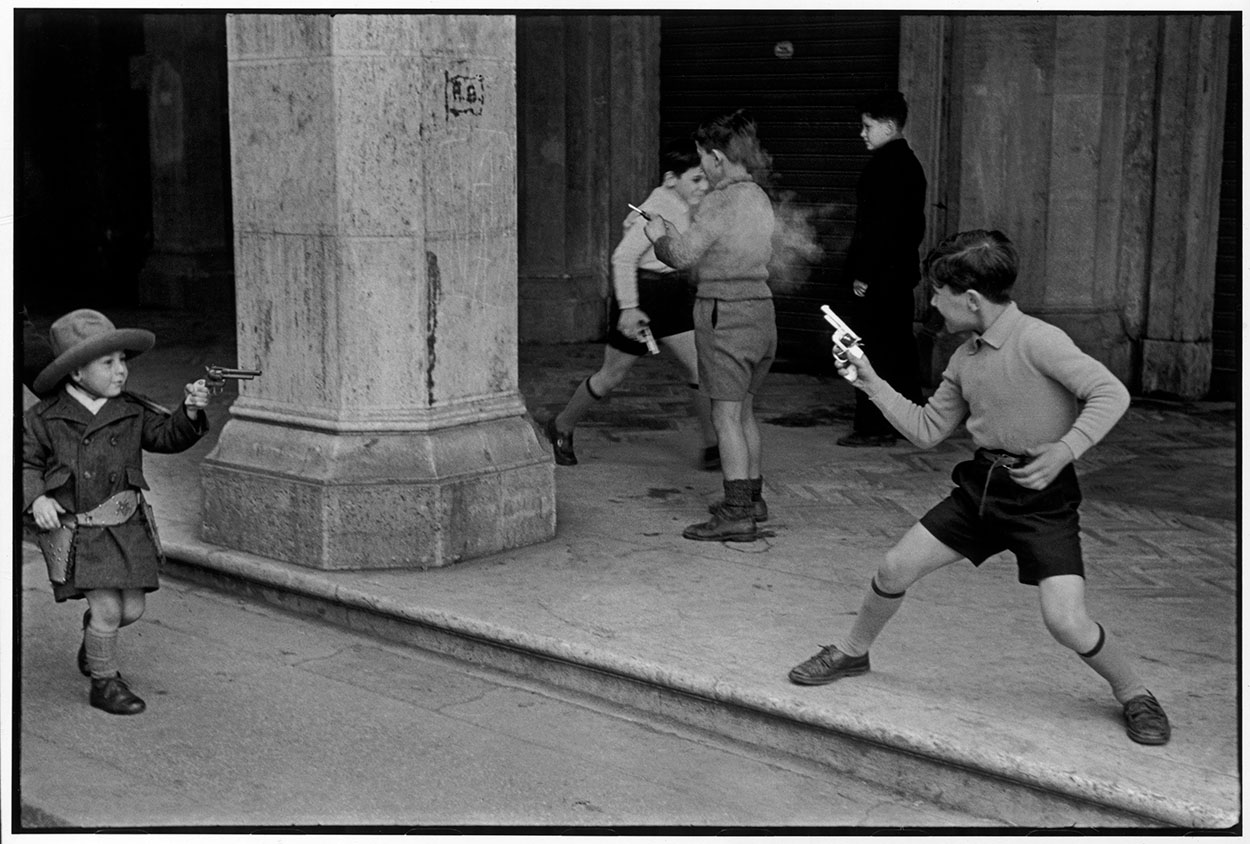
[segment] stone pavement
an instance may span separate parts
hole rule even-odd
[[[1235,406],[1137,401],[1111,435],[1080,463],[1090,611],[1131,654],[1173,720],[1173,740],[1164,747],[1141,747],[1126,739],[1117,707],[1103,681],[1045,633],[1033,588],[1018,585],[1011,556],[948,567],[909,590],[906,604],[873,648],[873,672],[825,687],[794,687],[785,672],[849,626],[879,556],[946,490],[950,468],[971,449],[965,434],[934,448],[846,449],[834,445],[850,416],[852,389],[838,378],[777,371],[757,401],[764,432],[769,537],[752,544],[693,543],[679,535],[720,492],[719,475],[694,469],[697,435],[678,370],[663,359],[646,360],[577,430],[578,467],[557,467],[557,536],[549,542],[431,571],[321,572],[207,545],[199,540],[198,462],[212,446],[211,437],[183,455],[147,457],[152,496],[174,572],[426,647],[605,694],[652,712],[776,747],[1015,827],[1234,827],[1241,819],[1237,412]],[[207,362],[233,363],[233,336],[208,316],[113,312],[115,323],[156,329],[158,347],[134,363],[132,386],[170,403]],[[599,346],[522,347],[520,388],[536,421],[545,419],[600,362]],[[224,401],[212,408],[216,431],[227,418]],[[78,615],[60,608],[71,627]]]

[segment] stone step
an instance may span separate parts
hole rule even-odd
[[[666,719],[768,750],[787,753],[828,767],[831,776],[851,776],[1011,827],[1147,828],[1189,825],[1189,819],[1163,815],[1168,807],[1136,805],[1059,773],[1048,779],[1003,766],[974,747],[917,748],[906,738],[865,724],[860,730],[832,724],[722,681],[710,681],[639,660],[619,659],[595,650],[495,626],[476,620],[402,605],[384,596],[337,588],[314,573],[267,572],[270,563],[233,554],[213,553],[211,562],[194,548],[167,547],[170,557],[165,574],[348,629],[519,676],[631,708],[650,718]]]

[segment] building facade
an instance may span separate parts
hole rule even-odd
[[[865,91],[898,86],[913,105],[907,133],[930,175],[929,239],[973,226],[1002,228],[1021,246],[1024,267],[1017,294],[1024,308],[1065,328],[1136,391],[1196,398],[1236,396],[1240,334],[1240,25],[1234,15],[925,15],[785,12],[640,15],[521,15],[513,27],[516,91],[517,310],[521,343],[600,340],[605,328],[609,257],[627,202],[645,194],[656,180],[655,161],[661,137],[685,131],[713,111],[745,105],[755,113],[774,161],[772,190],[797,249],[781,250],[775,273],[783,351],[793,365],[825,366],[819,305],[846,296],[840,268],[854,215],[854,180],[864,160],[853,103]],[[17,219],[15,267],[20,303],[50,308],[43,277],[83,279],[82,304],[227,305],[234,300],[233,214],[225,15],[209,13],[157,14],[23,9],[15,16]]]

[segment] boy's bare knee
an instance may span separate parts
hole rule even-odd
[[[1097,639],[1097,627],[1083,611],[1069,609],[1044,611],[1043,620],[1052,637],[1061,644],[1075,651],[1083,652],[1092,647],[1091,639]]]
[[[876,574],[877,587],[888,593],[902,593],[916,580],[916,575],[907,557],[899,552],[896,547],[887,552]]]
[[[145,610],[145,597],[141,591],[135,595],[123,595],[120,611],[120,626],[126,626],[139,620],[142,616]]]

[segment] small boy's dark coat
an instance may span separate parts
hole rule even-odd
[[[173,415],[156,409],[154,404],[130,392],[107,401],[95,417],[79,402],[62,390],[26,412],[23,454],[23,513],[39,495],[46,493],[70,513],[86,512],[117,492],[127,489],[149,489],[142,472],[142,451],[177,453],[191,447],[208,429],[207,417],[201,414],[198,422],[191,419],[182,405]]]

